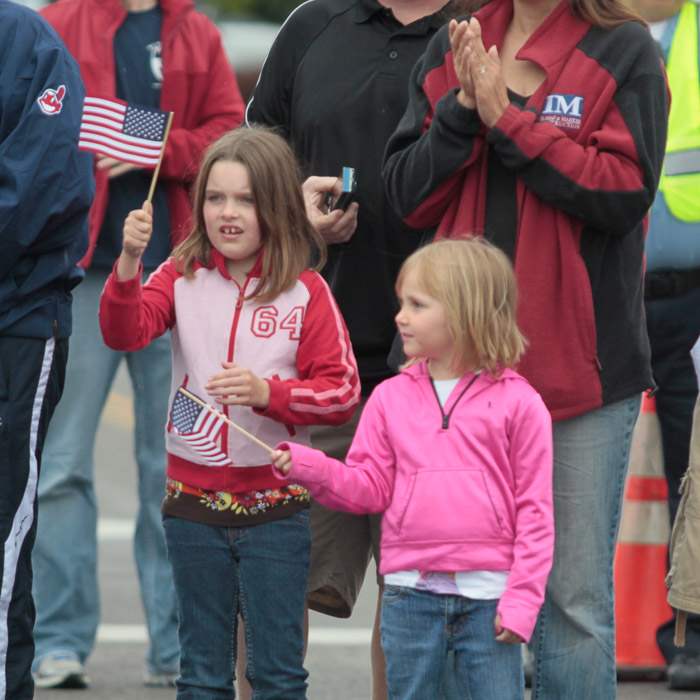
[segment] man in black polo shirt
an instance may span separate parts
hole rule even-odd
[[[248,122],[276,127],[290,140],[306,175],[312,176],[305,185],[310,218],[329,244],[329,258],[324,272],[346,320],[361,374],[363,396],[368,396],[376,385],[391,374],[386,362],[395,330],[393,318],[397,310],[394,282],[402,261],[419,245],[423,236],[404,226],[386,202],[380,166],[384,149],[406,107],[410,72],[436,30],[458,12],[455,1],[435,0],[312,0],[297,8],[285,22],[267,58],[246,115]],[[371,551],[378,555],[379,517],[355,516],[328,511],[314,503],[312,510],[313,540],[308,602],[310,608],[339,617],[349,617],[363,580]],[[313,445],[334,456],[344,458],[359,417],[354,422],[340,428],[318,428],[312,434]],[[338,178],[344,165],[355,168],[357,179],[356,201],[345,210],[326,213],[325,193],[339,194]],[[373,698],[386,698],[383,660],[376,621],[373,642]]]

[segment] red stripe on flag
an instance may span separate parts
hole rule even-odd
[[[164,113],[127,104],[120,100],[86,97],[84,102],[79,137],[79,148],[99,154],[107,155],[121,161],[147,168],[155,167],[159,161],[163,146],[163,133],[159,138],[151,140],[149,135],[159,132],[153,127],[146,126],[140,135],[134,124],[129,128],[130,134],[124,134],[126,116],[129,109],[133,109],[137,120],[143,115],[148,119],[148,115],[154,113],[164,118]]]
[[[80,131],[80,140],[89,141],[96,143],[103,143],[106,145],[111,145],[131,154],[147,158],[158,158],[160,153],[160,147],[148,147],[138,146],[118,138],[94,132],[88,129],[84,129]]]

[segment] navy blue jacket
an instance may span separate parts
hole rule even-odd
[[[81,280],[82,272],[75,266],[87,248],[87,216],[94,192],[91,155],[78,151],[78,136],[84,93],[78,67],[53,29],[35,12],[7,0],[0,0],[0,335],[41,338],[69,336],[71,328],[71,289]]]

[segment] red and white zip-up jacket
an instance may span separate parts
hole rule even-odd
[[[290,438],[309,445],[308,427],[313,424],[339,425],[350,419],[359,401],[361,384],[344,320],[323,277],[310,269],[303,272],[293,286],[272,301],[264,303],[244,297],[257,287],[260,264],[252,270],[242,288],[227,273],[224,257],[213,250],[211,267],[198,266],[190,280],[179,273],[172,258],[161,265],[142,287],[140,276],[119,282],[114,271],[107,280],[100,304],[100,325],[105,342],[111,348],[124,351],[139,350],[171,328],[172,332],[172,365],[171,405],[176,389],[185,384],[190,391],[208,400],[204,386],[213,375],[222,371],[222,361],[231,361],[267,380],[270,387],[269,407],[260,411],[243,406],[228,406],[221,409],[235,422],[271,446]],[[233,463],[228,467],[209,467],[167,423],[168,476],[189,485],[212,490],[235,492],[278,487],[266,451],[241,436],[235,429],[225,426],[215,440]]]

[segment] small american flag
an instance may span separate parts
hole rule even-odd
[[[164,142],[167,122],[169,114],[156,109],[131,105],[116,99],[104,99],[89,96],[85,98],[79,136],[79,148],[108,156],[146,168],[153,168],[157,165]]]
[[[175,433],[195,451],[206,465],[218,467],[232,466],[230,459],[215,442],[225,422],[223,415],[199,404],[183,393],[178,388],[173,401],[170,418]]]

